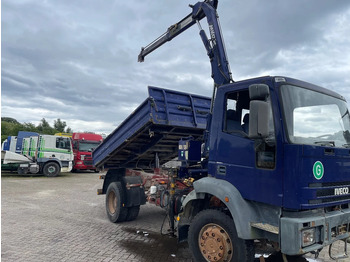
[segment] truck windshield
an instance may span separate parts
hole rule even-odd
[[[349,112],[347,108],[347,104],[344,100],[328,95],[300,87],[289,85],[282,85],[281,90],[284,113],[288,136],[291,143],[300,144],[308,144],[324,146],[339,147],[350,147],[350,135],[349,131],[350,127],[350,123]]]
[[[88,152],[92,152],[100,143],[101,142],[97,142],[85,141],[84,142],[80,141],[79,144],[79,151]]]

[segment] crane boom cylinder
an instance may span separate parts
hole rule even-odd
[[[192,18],[192,14],[190,14],[177,23],[173,25],[168,28],[167,32],[166,32],[158,38],[145,47],[142,48],[140,53],[138,57],[138,62],[144,62],[144,59],[147,55],[155,50],[165,43],[171,40],[196,23],[196,20]]]

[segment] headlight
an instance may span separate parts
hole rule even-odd
[[[315,243],[315,228],[310,228],[312,229],[307,229],[302,231],[302,236],[301,234],[302,240],[301,238],[302,246],[303,247],[309,246]]]

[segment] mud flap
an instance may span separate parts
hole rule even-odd
[[[146,203],[146,198],[144,188],[143,186],[141,177],[135,176],[127,176],[122,178],[122,182],[126,189],[126,207],[138,206],[142,205]]]

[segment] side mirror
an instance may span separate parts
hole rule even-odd
[[[249,138],[255,139],[260,138],[264,138],[268,137],[269,133],[268,128],[269,104],[268,102],[264,101],[256,100],[254,100],[250,102],[250,106],[249,127]]]
[[[253,84],[249,86],[249,95],[251,100],[266,100],[266,99],[269,95],[269,86],[265,84]]]

